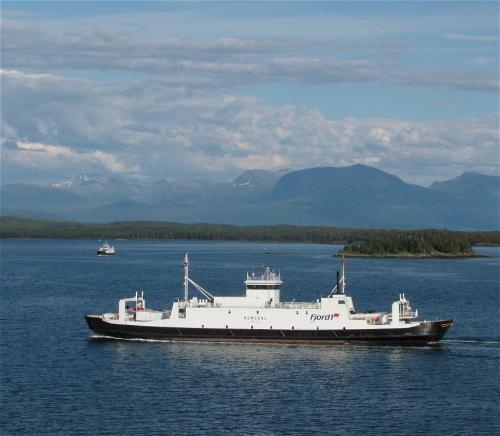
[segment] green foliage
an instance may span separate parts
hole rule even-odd
[[[280,242],[307,242],[337,244],[346,244],[344,250],[345,254],[379,255],[402,253],[428,255],[443,253],[451,255],[468,255],[473,254],[471,243],[500,244],[500,232],[456,232],[440,230],[417,230],[413,231],[362,229],[346,229],[331,227],[311,227],[284,225],[240,227],[230,225],[198,223],[190,224],[163,222],[130,221],[101,224],[32,220],[13,217],[0,217],[0,238],[49,239],[99,239],[204,240],[257,241]]]
[[[422,230],[410,231],[388,230],[373,230],[362,238],[357,238],[353,241],[349,241],[344,248],[344,253],[348,255],[358,254],[363,255],[412,255],[429,256],[440,255],[465,256],[474,254],[469,240],[460,232],[456,232],[441,230]]]
[[[477,232],[462,232],[463,236],[468,240],[470,244],[475,245],[483,245],[500,246],[500,231],[479,231]]]

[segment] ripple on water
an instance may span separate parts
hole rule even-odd
[[[193,277],[214,293],[240,294],[244,272],[271,262],[281,270],[285,283],[283,294],[287,299],[310,300],[330,290],[339,261],[331,256],[337,249],[328,245],[115,241],[118,255],[111,259],[96,259],[93,241],[2,241],[2,274],[0,355],[1,373],[1,434],[254,434],[499,434],[498,364],[500,344],[498,338],[498,263],[487,259],[425,261],[349,259],[348,288],[359,308],[388,308],[402,288],[426,318],[451,317],[456,321],[440,345],[427,347],[392,347],[206,343],[114,340],[91,337],[83,318],[84,313],[114,311],[118,298],[144,288],[150,306],[163,308],[181,293],[182,253],[190,252]],[[481,292],[471,292],[476,278],[481,279]],[[266,255],[269,250],[285,254]]]

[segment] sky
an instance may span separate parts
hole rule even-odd
[[[51,183],[89,172],[146,182],[162,179],[198,179],[228,182],[250,168],[271,170],[366,164],[394,174],[408,182],[425,185],[470,171],[498,175],[499,155],[499,36],[498,2],[281,2],[74,2],[6,2],[1,2],[1,183]]]

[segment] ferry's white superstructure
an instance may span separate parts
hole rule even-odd
[[[99,256],[102,256],[115,255],[115,250],[113,246],[109,245],[107,241],[103,244],[103,245],[99,247],[96,254]]]
[[[186,254],[184,261],[184,300],[175,299],[170,310],[147,310],[144,295],[136,293],[134,297],[119,300],[118,313],[85,316],[89,327],[97,333],[111,337],[157,339],[230,341],[331,343],[340,342],[422,344],[439,341],[452,324],[452,320],[434,321],[418,321],[418,311],[411,308],[409,302],[402,293],[393,304],[389,312],[357,313],[351,297],[345,294],[346,280],[343,262],[341,274],[337,273],[337,283],[328,296],[309,302],[281,302],[281,275],[267,267],[261,275],[247,274],[245,282],[245,296],[214,296],[189,277],[189,261]],[[201,298],[194,296],[189,298],[190,285],[200,292]]]

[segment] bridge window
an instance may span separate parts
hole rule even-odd
[[[345,304],[345,301],[343,300],[338,300],[338,304]]]
[[[280,289],[280,285],[247,285],[247,289],[259,289],[263,290],[274,289]]]

